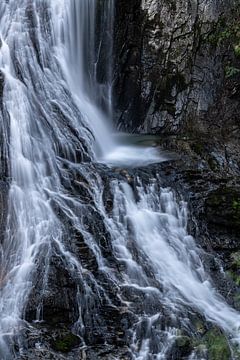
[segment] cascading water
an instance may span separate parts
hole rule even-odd
[[[83,82],[79,87],[81,92],[73,88],[72,80],[75,76],[74,69],[66,75],[66,81],[62,80],[66,69],[58,67],[62,58],[67,61],[64,53],[70,51],[70,57],[74,57],[71,46],[77,45],[77,41],[71,45],[69,50],[67,46],[67,35],[76,30],[70,27],[71,16],[78,1],[65,2],[61,0],[61,5],[69,17],[62,19],[59,13],[54,13],[56,1],[20,1],[11,0],[0,5],[1,20],[0,24],[1,34],[0,65],[4,80],[2,120],[3,147],[9,148],[9,157],[7,161],[9,165],[7,176],[11,178],[8,205],[8,216],[6,226],[6,235],[1,250],[1,284],[0,307],[1,311],[0,328],[0,353],[2,359],[10,359],[13,355],[8,339],[19,328],[24,325],[22,321],[24,306],[34,282],[33,274],[39,258],[43,261],[42,266],[47,270],[53,243],[73,267],[80,271],[80,265],[62,246],[63,226],[53,211],[52,202],[59,202],[67,213],[68,207],[64,202],[70,202],[73,209],[74,205],[62,185],[64,176],[63,161],[78,162],[93,156],[92,147],[95,142],[92,135],[93,132],[99,147],[103,138],[92,125],[96,121],[101,121],[101,114],[94,102],[90,102],[90,80],[87,86],[86,96],[83,97]],[[80,9],[87,28],[92,20],[92,14],[88,13],[92,2],[83,2],[89,5]],[[78,73],[78,79],[85,69],[83,61]],[[91,37],[93,30],[91,25],[87,36]],[[99,132],[104,127],[97,124]],[[73,210],[69,210],[69,216],[73,216]],[[105,150],[107,144],[103,142]],[[57,29],[60,33],[53,32]]]
[[[229,338],[239,343],[240,316],[216,291],[209,276],[204,269],[200,252],[192,237],[187,234],[187,216],[185,203],[178,204],[171,190],[159,186],[160,181],[156,179],[145,185],[135,177],[136,187],[130,185],[104,165],[94,164],[98,151],[113,163],[123,154],[117,151],[117,156],[108,155],[115,149],[105,120],[111,113],[111,73],[110,66],[114,2],[110,0],[100,2],[101,8],[97,0],[8,0],[0,4],[0,67],[3,90],[1,110],[2,164],[6,162],[8,167],[1,170],[9,181],[8,210],[4,240],[1,245],[0,284],[0,359],[8,360],[27,355],[29,345],[22,341],[21,332],[30,326],[24,315],[29,313],[29,298],[33,298],[34,315],[31,320],[45,322],[46,308],[53,303],[55,307],[61,299],[48,299],[51,292],[50,281],[54,258],[63,264],[63,270],[67,272],[75,290],[72,301],[75,315],[70,321],[72,330],[81,340],[81,349],[94,348],[94,339],[90,338],[92,332],[102,340],[102,346],[112,346],[119,341],[118,349],[126,345],[128,359],[167,359],[170,355],[180,328],[190,332],[189,314],[193,312],[199,314],[225,331]],[[106,184],[113,202],[109,211],[104,200]],[[135,164],[140,152],[136,152],[134,156],[126,156],[125,161]],[[148,162],[160,160],[158,152],[149,154]],[[44,351],[43,345],[38,341],[34,347]],[[102,28],[96,36],[96,24]],[[121,325],[127,333],[122,335]],[[33,297],[34,287],[38,288]],[[122,358],[116,353],[115,359]],[[65,297],[64,286],[61,290]]]
[[[109,69],[111,69],[112,37],[108,35],[112,33],[114,4],[114,0],[108,0],[104,5],[103,19],[99,19],[101,30],[97,39],[96,24],[96,19],[100,12],[98,8],[100,4],[95,0],[83,0],[85,1],[72,0],[69,2],[58,0],[51,2],[53,16],[57,21],[54,22],[56,53],[59,62],[62,68],[70,90],[87,124],[91,129],[96,139],[97,149],[101,155],[105,155],[111,151],[114,145],[110,131],[110,122],[106,124],[107,115],[111,115],[111,74]],[[98,82],[99,57],[102,51],[104,53],[106,70],[102,69],[104,75],[104,81]],[[107,44],[103,44],[106,39],[107,36]]]
[[[178,328],[184,329],[190,325],[189,320],[186,319],[186,307],[203,315],[207,320],[218,325],[232,337],[233,341],[239,343],[240,314],[228,306],[225,301],[215,290],[209,276],[205,271],[201,258],[201,250],[197,248],[193,238],[187,234],[187,212],[186,203],[177,204],[171,189],[160,188],[155,179],[151,184],[145,187],[140,182],[137,187],[137,194],[134,194],[130,186],[125,183],[113,183],[113,190],[115,197],[113,212],[113,219],[108,223],[112,230],[114,248],[118,259],[126,264],[125,282],[124,287],[137,289],[140,296],[147,299],[144,304],[145,314],[140,315],[134,331],[132,349],[136,359],[166,359],[170,349],[179,334]],[[164,324],[163,313],[171,317],[171,327],[162,330],[162,324]],[[149,280],[149,276],[145,269],[147,259],[147,271],[152,270],[155,281]],[[137,259],[133,255],[135,251],[139,252]],[[129,239],[133,239],[131,244]]]

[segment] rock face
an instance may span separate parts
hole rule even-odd
[[[216,191],[212,192],[209,196],[206,203],[206,213],[210,223],[224,228],[228,228],[232,231],[238,231],[240,226],[240,211],[239,213],[240,207],[240,193],[238,187],[230,188],[225,186],[220,188]]]
[[[220,120],[218,108],[231,101],[230,109],[234,107],[236,99],[239,106],[239,86],[230,85],[231,90],[227,93],[226,79],[232,79],[238,72],[239,60],[237,52],[239,40],[238,17],[237,11],[238,1],[230,0],[213,1],[207,0],[194,1],[180,0],[175,1],[163,0],[135,0],[130,2],[126,0],[118,0],[116,7],[115,34],[115,43],[116,65],[114,84],[116,119],[119,128],[128,131],[146,133],[177,133],[185,131],[192,132],[206,132],[210,126],[215,125],[214,130],[219,131],[219,121],[224,128],[226,121],[226,116],[222,112]],[[239,119],[232,116],[228,121],[230,128],[234,130]],[[235,98],[233,105],[232,101],[231,96]]]

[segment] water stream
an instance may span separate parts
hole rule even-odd
[[[48,288],[48,275],[52,256],[57,254],[78,286],[75,302],[78,309],[78,317],[73,326],[74,332],[81,337],[83,344],[87,344],[87,325],[92,326],[93,311],[100,309],[103,303],[110,308],[117,308],[117,303],[134,315],[134,321],[128,331],[127,347],[131,358],[140,360],[155,359],[166,359],[177,337],[179,327],[188,329],[190,321],[187,316],[189,312],[194,312],[220,327],[235,342],[239,343],[240,314],[230,307],[214,288],[214,284],[204,268],[201,256],[202,251],[196,245],[195,241],[187,232],[187,206],[183,201],[178,203],[171,188],[160,188],[159,179],[151,179],[147,185],[136,177],[137,186],[134,191],[127,181],[112,179],[108,181],[114,205],[110,214],[103,202],[104,182],[96,166],[97,159],[108,166],[110,172],[112,166],[142,166],[167,159],[154,147],[127,146],[114,140],[110,123],[112,109],[111,98],[114,0],[103,1],[100,9],[97,0],[7,0],[0,3],[0,69],[4,84],[0,120],[2,160],[8,165],[4,175],[9,181],[6,228],[0,254],[0,359],[5,360],[14,359],[17,351],[13,342],[28,325],[24,316],[29,297],[37,281],[36,272],[40,265],[43,271],[39,300],[36,306],[35,321],[43,320],[43,300]],[[107,288],[93,271],[89,270],[85,256],[77,256],[72,249],[71,235],[74,231],[82,235],[84,246],[91,253],[98,270],[117,290],[116,301],[112,299]],[[100,242],[98,232],[93,233],[88,229],[96,214],[100,216],[110,236],[110,244],[104,245]],[[73,189],[72,183],[84,190],[91,201],[83,200]],[[20,352],[26,350],[19,339]],[[116,267],[111,266],[110,251]],[[122,270],[116,273],[120,264]]]
[[[156,179],[152,179],[152,183],[146,187],[139,181],[136,196],[128,184],[124,183],[119,184],[113,183],[115,198],[113,214],[113,218],[110,223],[112,229],[114,248],[118,258],[126,264],[125,286],[136,288],[148,304],[144,304],[146,313],[141,315],[135,329],[133,348],[137,354],[135,359],[148,359],[157,352],[156,359],[165,359],[174,339],[178,336],[179,321],[182,329],[191,324],[186,317],[186,308],[192,309],[202,315],[209,321],[219,326],[231,336],[234,342],[239,343],[240,314],[226,304],[225,300],[218,294],[210,277],[206,272],[202,260],[203,251],[197,247],[194,239],[187,233],[187,204],[182,201],[178,204],[171,189],[167,188],[160,188]],[[160,331],[161,325],[164,321],[162,314],[163,308],[172,319],[170,323],[175,324],[176,328],[170,327]],[[146,261],[153,274],[156,281],[153,286],[146,271]],[[140,254],[136,261],[133,248],[137,248]],[[152,310],[160,308],[159,312]],[[144,332],[144,337],[138,336]],[[133,239],[131,244],[129,239]]]

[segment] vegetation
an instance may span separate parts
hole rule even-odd
[[[208,350],[208,359],[211,360],[221,359],[222,360],[229,360],[231,356],[231,354],[226,337],[222,334],[220,330],[216,328],[214,328],[207,332],[207,333],[204,338],[204,343],[205,343]]]
[[[215,45],[219,45],[225,41],[227,40],[229,41],[236,47],[240,46],[240,23],[235,19],[234,18],[230,21],[226,22],[225,18],[223,17],[222,16],[216,25],[214,30],[209,36],[209,42],[210,42]]]
[[[53,341],[52,345],[54,349],[55,350],[61,352],[68,352],[78,345],[79,345],[80,341],[79,337],[70,332],[68,332],[61,335],[54,341]]]
[[[232,66],[226,66],[225,71],[226,78],[229,78],[234,76],[238,74],[239,72],[240,74],[240,69],[237,68]]]
[[[216,47],[226,43],[232,48],[232,52],[237,60],[240,59],[240,24],[239,19],[240,15],[237,7],[237,9],[235,13],[232,18],[227,20],[224,16],[220,17],[218,22],[208,38],[209,43]],[[226,78],[230,78],[240,73],[240,70],[233,60],[230,60],[228,64],[225,68],[225,72]]]
[[[228,272],[228,273],[237,286],[240,286],[240,252],[236,252],[232,254],[231,255],[231,260],[230,269]],[[239,299],[238,300],[239,302]]]
[[[231,229],[231,231],[235,230],[239,231],[240,227],[240,191],[238,187],[229,187],[221,186],[216,190],[211,193],[206,202],[208,213],[211,217],[210,221]]]

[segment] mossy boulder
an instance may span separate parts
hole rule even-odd
[[[180,359],[184,359],[189,357],[193,350],[193,339],[187,335],[183,334],[182,335],[182,331],[179,331],[179,335],[176,339],[174,344],[171,350],[171,354],[169,358]]]
[[[226,338],[222,332],[217,328],[213,328],[207,332],[203,339],[205,344],[208,351],[208,359],[211,360],[227,360],[231,359],[231,352]]]
[[[240,230],[240,188],[228,187],[224,186],[220,187],[209,194],[205,204],[205,210],[208,222],[219,226],[228,228],[232,230]]]
[[[184,356],[190,355],[193,349],[192,342],[191,338],[190,338],[187,336],[181,336],[176,339],[176,343],[177,351],[179,355]]]

